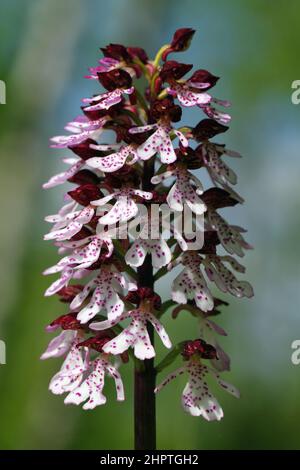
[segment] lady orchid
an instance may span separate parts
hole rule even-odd
[[[251,246],[245,241],[243,228],[227,223],[221,209],[242,203],[243,199],[232,188],[237,182],[237,175],[225,162],[227,157],[241,157],[224,145],[211,140],[228,130],[229,115],[216,107],[228,107],[230,103],[212,97],[212,89],[220,78],[201,68],[189,74],[194,66],[169,59],[170,54],[181,52],[188,48],[195,31],[189,27],[176,30],[171,42],[160,49],[152,61],[142,48],[111,44],[102,49],[104,56],[95,67],[91,67],[86,78],[98,81],[105,90],[96,95],[82,100],[82,114],[67,124],[66,129],[70,134],[51,138],[51,147],[65,149],[74,154],[63,159],[69,169],[54,176],[43,187],[48,189],[67,182],[74,186],[66,192],[63,208],[45,219],[53,225],[44,240],[53,240],[61,257],[55,265],[47,269],[44,274],[60,274],[46,291],[47,296],[56,294],[67,307],[67,312],[59,316],[47,327],[47,331],[61,330],[40,358],[65,357],[62,367],[52,379],[49,388],[55,394],[66,394],[65,404],[82,405],[85,410],[107,403],[103,393],[105,376],[114,379],[118,401],[125,399],[121,373],[126,363],[134,363],[135,372],[135,445],[137,449],[155,449],[155,394],[179,375],[187,374],[188,380],[181,397],[183,409],[193,416],[201,416],[208,421],[221,420],[224,412],[206,382],[210,376],[226,391],[237,397],[239,392],[219,375],[230,368],[230,359],[218,342],[227,333],[209,317],[220,314],[220,307],[229,303],[215,297],[215,288],[237,297],[250,297],[254,294],[251,285],[239,277],[246,270],[233,256],[242,257]],[[165,327],[167,313],[171,312],[174,320],[182,309],[198,320],[194,339],[184,339],[177,345],[173,345]],[[171,299],[162,303],[154,284],[177,266],[178,270],[171,283]],[[185,107],[196,107],[205,114],[196,125],[178,125]],[[175,220],[187,221],[188,212],[192,231],[202,231],[203,243],[199,246],[194,244]],[[164,347],[171,350],[159,364],[155,366],[154,330],[159,337]],[[181,357],[182,364],[156,387],[156,375]],[[213,185],[205,190],[199,178],[206,169]],[[173,216],[161,219],[164,207]],[[113,143],[108,131],[113,131],[116,139]],[[148,84],[142,91],[140,79]],[[137,233],[132,230],[132,224],[141,230]]]

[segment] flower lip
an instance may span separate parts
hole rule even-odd
[[[68,192],[68,195],[72,197],[75,201],[84,206],[85,206],[89,205],[91,201],[98,199],[103,196],[98,186],[88,183],[90,184],[85,184],[80,186],[74,190]]]
[[[221,133],[227,132],[226,131],[230,128],[227,126],[223,125],[219,123],[213,119],[203,119],[194,127],[192,132],[194,137],[197,142],[209,139]]]
[[[182,353],[182,355],[185,359],[189,359],[191,357],[195,354],[201,358],[206,359],[217,359],[217,352],[215,348],[201,339],[197,339],[195,340],[187,341],[184,345]]]
[[[160,76],[163,81],[169,81],[178,80],[180,79],[187,73],[191,70],[193,66],[192,64],[188,64],[180,63],[176,61],[171,60],[165,62],[160,72]]]
[[[127,89],[132,86],[132,79],[128,72],[124,70],[120,69],[114,69],[107,72],[102,72],[97,74],[100,83],[109,91],[113,91],[118,88],[122,88]]]

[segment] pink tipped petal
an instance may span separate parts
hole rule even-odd
[[[151,314],[149,314],[149,320],[152,324],[154,328],[161,340],[165,347],[169,349],[172,347],[172,344],[168,335],[165,329],[158,319]]]
[[[77,387],[81,383],[85,366],[83,355],[81,349],[77,348],[77,343],[75,342],[65,360],[60,370],[52,379],[49,386],[50,391],[54,394],[60,394],[71,391]]]
[[[109,374],[113,379],[115,383],[116,390],[117,396],[117,400],[120,401],[124,401],[125,399],[124,388],[122,380],[120,374],[117,370],[116,368],[111,365],[107,365],[106,369]]]
[[[73,274],[73,269],[71,268],[65,268],[62,272],[61,278],[56,281],[46,290],[45,295],[45,296],[49,296],[53,295],[67,285]]]
[[[40,359],[44,360],[50,358],[55,357],[59,357],[65,354],[69,349],[75,338],[76,332],[67,330],[67,331],[64,330],[56,337],[51,340],[45,352],[42,354]]]
[[[156,387],[154,391],[155,393],[159,393],[163,388],[179,376],[184,374],[186,371],[186,367],[182,367],[177,369],[171,373]]]
[[[151,180],[152,184],[158,184],[162,182],[172,176],[173,176],[174,172],[175,171],[169,170],[171,171],[166,171],[166,172],[155,175]]]
[[[79,161],[66,171],[58,174],[52,177],[47,183],[43,184],[43,188],[46,189],[52,188],[59,185],[64,183],[70,178],[76,174],[84,164],[84,162],[83,161]]]
[[[183,260],[185,267],[183,271],[177,276],[173,282],[172,293],[172,299],[176,302],[186,304],[188,298],[194,298],[196,304],[202,311],[206,312],[212,310],[214,305],[213,298],[208,288],[205,280],[201,273],[199,266],[201,260],[192,252],[188,252],[183,255]]]
[[[182,132],[174,129],[174,132],[175,134],[178,138],[183,147],[188,147],[189,143],[188,140]]]

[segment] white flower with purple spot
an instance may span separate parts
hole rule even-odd
[[[217,353],[217,358],[210,359],[212,366],[217,370],[221,372],[222,371],[230,370],[230,358],[220,345],[215,335],[227,336],[226,331],[214,322],[206,317],[201,313],[199,317],[199,329],[200,337],[206,341],[206,342],[214,347]]]
[[[105,117],[94,121],[90,121],[87,117],[83,116],[79,116],[72,122],[68,123],[65,129],[74,133],[66,136],[56,136],[50,139],[52,143],[50,146],[52,148],[63,148],[77,145],[89,138],[96,140],[98,139],[103,131],[103,127],[107,120],[107,118]]]
[[[104,151],[108,151],[116,149],[117,151],[104,157],[95,157],[91,158],[86,161],[87,165],[95,169],[100,170],[105,173],[109,173],[114,172],[122,168],[126,163],[131,165],[137,162],[139,158],[137,152],[136,147],[133,145],[122,146],[116,145],[93,145],[93,144],[89,146],[94,149]]]
[[[74,342],[77,335],[77,331],[71,330],[63,330],[60,334],[51,340],[45,352],[41,355],[41,359],[43,360],[54,357],[59,357],[63,355],[68,352],[71,346]]]
[[[230,103],[228,101],[216,99],[217,98],[212,98],[211,102],[207,104],[200,104],[198,105],[203,111],[210,119],[213,119],[223,125],[227,124],[231,121],[231,117],[228,113],[224,113],[216,109],[211,103],[213,102],[219,105],[226,107],[230,107]]]
[[[131,95],[134,91],[134,87],[131,87],[127,89],[116,89],[110,92],[108,92],[95,96],[91,98],[85,98],[81,101],[90,105],[85,108],[86,111],[93,111],[106,109],[107,110],[114,105],[120,103],[124,94]],[[90,104],[90,103],[98,102],[95,104]]]
[[[155,356],[155,351],[151,343],[147,328],[147,322],[151,323],[167,349],[173,347],[165,329],[156,317],[151,313],[140,308],[125,313],[117,320],[112,321],[108,320],[101,322],[90,323],[90,328],[99,331],[101,331],[114,326],[118,323],[126,319],[130,318],[130,324],[117,336],[108,342],[103,347],[103,351],[116,355],[121,354],[132,346],[135,355],[139,360],[149,359]]]
[[[185,253],[180,256],[172,266],[179,264],[179,263],[184,265],[183,271],[174,279],[172,287],[172,299],[177,303],[182,304],[186,304],[189,299],[194,299],[198,307],[205,312],[212,310],[214,305],[213,299],[212,295],[200,270],[201,257],[195,252],[190,251]]]
[[[213,98],[207,93],[201,90],[201,87],[197,87],[197,83],[195,83],[188,80],[184,83],[177,83],[173,85],[169,88],[167,90],[168,93],[173,96],[177,96],[178,101],[185,107],[192,107],[192,106],[208,104]],[[199,88],[199,91],[196,89]]]
[[[202,215],[206,210],[206,206],[202,200],[198,197],[203,193],[203,188],[201,182],[185,168],[179,166],[176,168],[154,176],[151,181],[154,184],[158,184],[170,177],[175,177],[176,179],[174,184],[170,190],[167,197],[167,202],[170,208],[175,211],[183,211],[185,203],[195,214]]]
[[[78,171],[82,169],[85,164],[84,160],[76,158],[69,158],[63,160],[64,162],[65,163],[70,165],[70,168],[65,171],[51,177],[48,182],[47,182],[43,184],[43,188],[46,189],[52,188],[67,182],[67,180],[75,175]]]
[[[180,311],[184,311],[184,310],[189,312],[198,319],[199,329],[199,337],[204,340],[208,344],[213,346],[217,353],[217,358],[210,359],[211,364],[216,370],[220,371],[230,370],[230,358],[222,348],[218,342],[215,334],[222,336],[227,336],[226,331],[213,321],[208,318],[207,314],[206,314],[198,308],[192,305],[179,305],[173,310],[172,315],[173,318],[176,318]]]
[[[61,278],[51,285],[46,291],[45,296],[51,296],[63,287],[67,285],[69,281],[73,276],[74,270],[81,272],[92,265],[98,260],[103,247],[107,248],[107,257],[110,257],[114,248],[111,239],[101,235],[97,235],[92,237],[88,237],[89,243],[82,247],[75,248],[73,253],[63,258],[55,265],[45,270],[44,275],[52,274],[62,272]],[[83,243],[82,239],[79,243]]]
[[[182,406],[187,413],[193,416],[201,416],[208,421],[218,421],[223,418],[224,414],[220,405],[209,389],[208,385],[206,381],[206,376],[209,374],[216,379],[217,383],[225,390],[237,398],[239,398],[239,391],[232,385],[222,380],[219,374],[206,366],[202,365],[198,360],[190,359],[184,366],[176,370],[167,376],[165,380],[155,388],[155,393],[160,392],[163,388],[177,377],[187,372],[189,379],[182,393]]]
[[[241,257],[245,256],[244,255],[243,249],[251,249],[252,247],[245,240],[240,231],[244,231],[242,228],[228,224],[224,218],[219,215],[216,211],[212,211],[208,211],[208,216],[209,222],[211,226],[218,234],[219,239],[222,245],[226,251],[230,254],[235,254]]]
[[[136,286],[132,281],[128,281],[124,275],[118,272],[113,271],[110,267],[103,266],[99,274],[85,285],[84,289],[74,298],[70,305],[71,310],[78,310],[83,303],[92,292],[92,297],[88,304],[78,313],[77,318],[81,323],[86,323],[103,310],[106,311],[108,319],[114,320],[120,317],[124,309],[124,304],[118,294],[124,294],[124,291],[132,290],[136,290]]]
[[[221,291],[225,293],[227,292],[239,298],[244,297],[250,298],[254,295],[252,285],[246,281],[239,281],[233,274],[224,264],[224,262],[229,263],[234,270],[241,273],[245,273],[245,268],[232,257],[228,256],[206,255],[205,259],[202,260],[205,267],[205,271],[210,281],[214,282]]]
[[[237,176],[233,170],[222,161],[221,157],[222,153],[232,157],[238,158],[242,156],[236,152],[227,149],[219,145],[208,142],[201,145],[201,150],[203,161],[212,180],[214,182],[218,183],[222,185],[227,184],[231,184],[235,185],[237,182]]]
[[[119,401],[125,400],[123,383],[120,375],[116,368],[108,360],[106,354],[101,354],[98,358],[93,361],[92,366],[92,371],[84,381],[79,385],[72,389],[65,399],[63,403],[78,405],[84,402],[83,408],[84,410],[93,409],[97,406],[102,405],[106,403],[106,398],[103,394],[104,383],[105,375],[107,374],[114,380],[116,389],[117,399]]]
[[[74,390],[82,382],[84,373],[88,368],[89,361],[88,348],[77,347],[80,338],[76,338],[60,370],[51,380],[49,386],[50,391],[54,394],[59,395]]]
[[[72,201],[66,204],[59,210],[58,214],[50,215],[45,217],[45,221],[51,223],[55,224],[54,225],[51,230],[53,231],[64,227],[80,213],[80,211],[75,212],[75,210],[77,206],[77,202],[72,200]]]
[[[88,224],[92,219],[95,213],[95,209],[90,206],[86,206],[82,210],[70,212],[64,216],[59,215],[55,216],[50,216],[46,217],[46,221],[60,223],[59,228],[56,224],[51,231],[44,236],[44,240],[55,240],[59,241],[68,240],[78,233],[82,229],[83,225]]]
[[[118,68],[121,68],[129,73],[132,78],[137,75],[136,74],[134,68],[128,66],[127,67],[125,62],[108,57],[103,57],[105,58],[99,59],[99,65],[95,67],[89,67],[90,75],[85,76],[85,78],[97,80],[99,80],[99,76],[98,75],[99,73],[108,72],[114,70]]]
[[[137,189],[124,188],[91,203],[96,206],[105,206],[106,203],[113,199],[117,200],[113,206],[108,212],[108,213],[99,218],[99,223],[103,225],[108,225],[115,224],[118,222],[126,222],[137,215],[139,211],[138,206],[133,198],[137,197],[147,200],[151,200],[153,196],[152,192],[148,192]]]
[[[107,72],[115,69],[119,67],[120,61],[109,57],[105,57],[98,60],[99,64],[98,66],[94,67],[89,67],[89,71],[91,72],[91,75],[85,76],[85,78],[98,80],[99,79],[98,74],[99,73]]]
[[[173,132],[179,139],[181,143],[184,147],[188,147],[188,140],[181,131],[174,129],[169,125],[160,123],[149,125],[138,127],[134,127],[130,129],[130,133],[134,134],[156,129],[155,132],[142,144],[137,148],[137,152],[138,156],[141,160],[147,160],[157,153],[160,155],[161,161],[162,163],[166,163],[168,164],[173,162],[177,159],[170,136],[170,133]]]
[[[151,254],[153,267],[159,269],[164,266],[170,263],[172,255],[171,251],[166,242],[163,238],[157,239],[149,239],[137,238],[133,243],[130,248],[127,252],[125,256],[125,260],[128,265],[132,267],[137,267],[141,266],[144,262],[145,258],[147,254]]]

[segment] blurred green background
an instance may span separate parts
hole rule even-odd
[[[218,140],[243,153],[246,158],[232,163],[239,176],[238,190],[247,199],[243,207],[228,210],[229,220],[249,228],[248,239],[256,248],[246,256],[247,278],[253,283],[256,295],[251,301],[233,301],[218,320],[230,334],[221,343],[232,359],[232,372],[227,376],[241,391],[242,397],[238,401],[216,389],[217,395],[224,408],[225,418],[219,423],[210,423],[184,414],[180,405],[180,394],[185,381],[176,381],[161,393],[157,401],[158,449],[281,449],[300,448],[300,368],[291,363],[291,341],[300,338],[299,239],[300,219],[299,107],[291,103],[291,82],[300,78],[299,60],[300,44],[299,22],[300,4],[298,0],[283,1],[251,0],[184,0],[0,0],[0,37],[1,41],[0,78],[7,83],[7,104],[0,106],[0,142],[1,164],[0,181],[1,221],[0,308],[0,337],[7,344],[7,364],[0,366],[0,449],[123,449],[132,447],[133,435],[131,367],[124,367],[127,396],[125,404],[116,403],[111,382],[107,381],[108,404],[91,412],[63,405],[62,397],[53,396],[47,389],[50,378],[60,367],[61,359],[40,362],[39,357],[50,339],[43,327],[65,309],[55,298],[45,299],[42,294],[51,281],[40,273],[57,260],[56,250],[41,238],[48,227],[42,220],[46,214],[55,213],[61,203],[62,192],[58,190],[41,191],[41,183],[62,168],[59,158],[67,153],[48,149],[48,137],[61,133],[64,124],[78,113],[81,98],[94,92],[95,84],[83,78],[88,66],[95,65],[99,56],[98,47],[113,42],[145,47],[152,56],[162,43],[168,42],[177,27],[194,27],[197,32],[190,50],[175,58],[205,68],[222,78],[213,94],[233,102],[231,131]],[[168,318],[167,325],[174,340],[195,336],[196,322],[184,313],[175,322]],[[159,285],[160,292],[167,298],[169,283]],[[197,122],[199,115],[193,111],[187,115],[192,122]]]

